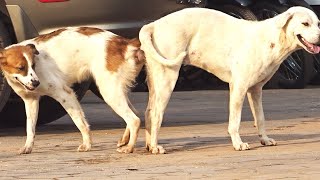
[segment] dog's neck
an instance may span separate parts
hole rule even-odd
[[[264,33],[259,35],[265,38],[270,38],[265,40],[270,43],[269,44],[270,46],[264,48],[270,48],[270,51],[274,51],[273,56],[278,58],[273,58],[271,57],[273,61],[278,64],[281,64],[290,54],[299,49],[297,43],[293,40],[296,39],[288,36],[293,36],[292,34],[288,33],[286,33],[287,29],[286,26],[282,28],[276,27],[275,26],[270,24],[275,22],[271,21],[265,20],[266,21],[261,21],[261,23],[267,23],[267,26],[263,26],[264,28],[266,27],[270,27],[268,28],[270,29],[261,31],[262,33]],[[271,37],[270,34],[274,34]],[[275,42],[280,42],[278,43]]]

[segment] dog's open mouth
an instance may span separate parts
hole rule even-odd
[[[31,91],[35,90],[35,88],[31,88],[27,86],[23,86],[28,90]]]
[[[305,46],[307,51],[313,54],[316,54],[320,52],[320,46],[319,46],[315,44],[310,43],[303,38],[299,33],[297,36],[297,37],[301,43]]]
[[[30,91],[32,91],[36,89],[37,88],[31,87],[30,87],[21,82],[18,78],[15,78],[24,88]]]

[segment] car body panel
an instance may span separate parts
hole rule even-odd
[[[320,5],[320,0],[304,0],[310,5]]]
[[[172,12],[182,9],[189,6],[182,4],[177,4],[175,0],[137,0],[133,1],[121,0],[70,0],[65,2],[43,3],[37,0],[5,0],[14,27],[18,42],[37,36],[39,34],[43,34],[62,27],[71,26],[93,26],[112,31],[121,35],[130,37],[137,36],[139,29],[145,24]]]

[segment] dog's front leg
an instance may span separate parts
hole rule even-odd
[[[33,146],[34,142],[35,134],[35,130],[37,122],[38,117],[39,105],[39,101],[40,97],[32,96],[34,97],[29,97],[23,98],[25,105],[25,106],[27,121],[26,129],[27,133],[27,137],[26,142],[24,147],[20,149],[19,154],[30,154],[32,151]]]
[[[250,149],[248,143],[243,143],[241,139],[239,134],[239,130],[241,119],[241,114],[244,98],[247,91],[247,87],[246,89],[241,83],[235,84],[230,83],[230,93],[229,114],[229,123],[228,132],[231,137],[233,145],[233,146],[236,150],[246,150]]]
[[[60,89],[56,89],[55,94],[54,92],[51,96],[61,104],[67,112],[75,124],[82,134],[83,142],[78,148],[78,151],[81,152],[90,151],[92,146],[91,135],[90,129],[86,119],[85,118],[84,113],[80,105],[79,101],[78,101],[74,92],[70,87],[66,86],[64,86],[64,87]]]
[[[258,128],[258,134],[260,138],[260,141],[262,145],[275,145],[277,144],[275,140],[271,138],[268,137],[265,130],[265,118],[263,110],[262,101],[262,86],[257,85],[255,86],[250,88],[247,93],[248,99],[253,116],[256,123],[256,127]]]

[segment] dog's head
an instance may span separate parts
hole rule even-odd
[[[288,39],[293,39],[297,46],[304,49],[310,53],[315,54],[320,52],[320,46],[317,44],[320,44],[320,31],[319,27],[320,23],[318,17],[314,12],[309,9],[302,7],[292,7],[283,13],[279,15],[279,18],[277,22],[279,26],[285,30],[287,36],[292,36]]]
[[[34,90],[39,86],[40,82],[35,72],[35,64],[36,66],[34,59],[35,55],[38,55],[39,53],[36,48],[33,44],[29,44],[25,46],[12,46],[6,49],[1,50],[0,53],[0,66],[2,70],[6,77],[7,78],[14,82],[21,84],[24,88],[30,91]]]

